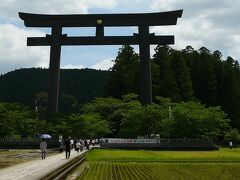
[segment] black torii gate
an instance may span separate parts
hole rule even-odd
[[[19,12],[19,16],[23,20],[26,27],[49,27],[53,29],[51,35],[46,34],[46,37],[27,37],[27,46],[50,46],[50,63],[49,67],[50,71],[49,77],[48,100],[48,113],[58,112],[59,81],[60,71],[60,64],[61,46],[70,45],[124,45],[128,44],[135,45],[139,45],[140,53],[141,75],[141,100],[142,104],[152,104],[152,89],[150,59],[150,44],[158,44],[163,45],[170,44],[174,44],[174,36],[157,36],[153,33],[149,34],[149,26],[157,26],[176,25],[177,19],[181,17],[183,10],[179,10],[175,11],[163,12],[156,13],[122,14],[97,14],[63,15],[54,15],[32,14]],[[104,27],[111,27],[114,26],[138,26],[138,34],[134,33],[133,36],[104,36]],[[96,36],[76,36],[68,37],[67,34],[62,34],[62,27],[96,27]]]

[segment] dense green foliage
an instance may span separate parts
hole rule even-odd
[[[226,144],[231,141],[232,141],[232,142],[234,146],[240,143],[240,135],[238,130],[236,129],[231,129],[230,131],[226,132],[224,139],[224,140]]]
[[[240,68],[238,61],[236,61],[229,57],[225,60],[222,59],[222,54],[218,51],[210,52],[207,48],[203,47],[196,51],[190,46],[188,46],[184,49],[180,51],[172,49],[167,46],[157,46],[152,61],[152,69],[153,97],[156,102],[157,101],[156,96],[170,98],[175,102],[189,101],[197,99],[207,106],[219,106],[228,114],[231,121],[231,125],[236,128],[240,129]],[[128,86],[126,82],[136,82],[134,74],[138,74],[139,60],[136,54],[130,46],[125,46],[120,49],[111,73],[107,83],[114,85],[115,89],[110,86],[107,87],[108,91],[108,95],[118,98],[123,94],[136,92],[138,85],[134,87]],[[131,58],[132,63],[129,63]],[[131,83],[132,86],[135,83]],[[118,89],[122,91],[117,91]]]
[[[227,119],[226,114],[218,107],[206,107],[198,102],[193,101],[177,103],[171,103],[169,99],[162,98],[159,104],[155,104],[144,106],[143,107],[137,99],[137,96],[133,94],[122,96],[122,100],[111,98],[98,98],[92,102],[85,105],[82,109],[83,113],[88,114],[96,114],[100,117],[108,122],[112,132],[108,132],[110,137],[115,137],[136,138],[141,136],[150,138],[152,134],[158,134],[162,137],[176,137],[199,138],[204,138],[217,140],[218,138],[223,139],[224,134],[229,128],[229,119]],[[172,112],[169,111],[169,106],[172,106]]]
[[[40,134],[46,133],[51,134],[54,138],[58,138],[58,135],[62,134],[65,138],[70,135],[77,138],[81,137],[82,138],[93,138],[103,136],[110,132],[110,128],[109,123],[100,116],[96,114],[72,114],[68,115],[56,114],[47,121],[43,119],[39,119],[38,112],[30,110],[25,106],[18,104],[0,103],[0,137],[21,138],[36,137]]]
[[[226,114],[218,107],[210,107],[206,108],[202,105],[200,103],[192,102],[183,102],[181,103],[177,103],[173,109],[173,113],[172,111],[173,116],[170,128],[173,131],[169,133],[172,134],[176,137],[183,137],[183,136],[195,138],[200,135],[202,138],[206,137],[204,138],[216,139],[216,137],[222,137],[222,136],[226,130],[227,129],[229,120],[227,119],[226,118]]]
[[[104,90],[105,78],[108,73],[107,71],[102,71],[91,69],[70,69],[64,69],[60,71],[60,103],[59,108],[61,112],[67,112],[72,111],[72,107],[68,107],[68,102],[71,102],[83,104],[92,100],[96,97],[102,97],[104,94]],[[22,103],[31,107],[34,107],[35,103],[35,99],[40,99],[37,95],[47,91],[48,83],[48,70],[39,68],[33,68],[29,69],[24,69],[16,70],[0,76],[0,101],[9,102],[17,102]],[[40,102],[40,105],[46,106],[46,102]]]
[[[50,117],[47,121],[42,118],[41,111],[34,112],[21,105],[0,103],[1,126],[0,133],[1,137],[12,137],[17,136],[26,137],[41,133],[46,132],[56,137],[60,134],[67,136],[89,138],[108,136],[115,137],[135,138],[141,136],[150,138],[152,134],[158,134],[162,137],[166,138],[171,137],[204,138],[216,140],[223,139],[224,134],[229,130],[229,121],[226,117],[226,114],[217,107],[206,107],[198,102],[193,102],[171,103],[169,99],[161,98],[161,103],[144,106],[137,100],[137,96],[134,94],[129,94],[122,97],[122,99],[108,98],[97,98],[91,102],[86,104],[80,109],[81,113],[57,114]],[[170,105],[173,107],[171,112],[168,110]]]
[[[108,94],[117,98],[122,98],[120,97],[131,92],[132,93],[139,93],[139,81],[140,63],[138,54],[134,52],[134,50],[131,46],[127,45],[119,49],[118,55],[117,56],[115,60],[115,64],[111,69],[111,75],[109,76],[108,77],[106,89],[107,94]]]
[[[45,122],[43,121],[38,121],[35,117],[35,113],[26,107],[22,105],[18,104],[0,103],[0,137],[18,137],[25,138],[34,136],[37,133],[43,133],[44,131],[44,126]]]
[[[91,139],[104,136],[110,132],[111,132],[109,123],[107,121],[97,114],[71,114],[67,115],[55,114],[57,115],[53,117],[49,120],[48,121],[46,125],[46,129],[49,134],[51,134],[56,137],[61,134],[65,137],[71,136],[73,138],[91,138]]]

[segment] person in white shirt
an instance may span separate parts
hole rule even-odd
[[[232,140],[231,142],[230,140],[229,145],[230,150],[231,150],[233,145]]]
[[[79,141],[78,140],[76,144],[76,148],[77,154],[79,152],[80,148],[81,145]]]
[[[42,139],[41,143],[40,141],[40,147],[42,160],[43,159],[47,158],[46,157],[47,149],[46,151],[47,147],[47,141],[46,143],[45,139]]]
[[[90,145],[90,140],[88,138],[86,141],[86,146],[88,150]]]
[[[74,146],[74,140],[72,139],[70,140],[71,148],[72,150]]]
[[[95,139],[92,140],[92,144],[94,147],[95,143]]]

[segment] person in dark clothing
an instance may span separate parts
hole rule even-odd
[[[59,152],[62,153],[64,149],[64,146],[62,142],[60,142]]]
[[[67,139],[66,140],[64,143],[66,155],[66,159],[69,159],[70,158],[71,146],[70,137]]]
[[[76,147],[77,141],[78,140],[74,140],[74,148],[76,152],[77,150],[77,145]]]
[[[87,140],[85,138],[84,143],[84,145],[87,149]]]
[[[82,138],[80,141],[80,150],[82,153],[84,146],[84,144]]]

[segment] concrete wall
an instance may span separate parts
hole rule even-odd
[[[165,139],[167,140],[163,140],[156,142],[158,143],[112,143],[104,142],[99,145],[103,148],[123,149],[140,149],[159,150],[216,150],[220,148],[214,144],[214,143],[210,141],[192,140],[174,139],[169,140]]]

